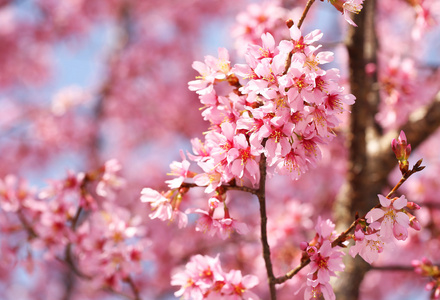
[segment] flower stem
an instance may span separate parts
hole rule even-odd
[[[297,26],[298,28],[302,28],[301,27],[306,16],[311,6],[312,6],[315,1],[316,0],[309,0],[307,3],[305,8],[301,16]]]

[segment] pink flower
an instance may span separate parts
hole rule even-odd
[[[327,219],[323,221],[322,220],[320,216],[317,221],[317,225],[315,226],[315,230],[322,240],[331,240],[336,237],[335,230],[335,225],[331,220]]]
[[[239,178],[243,178],[244,175],[251,179],[251,180],[254,185],[258,183],[259,177],[259,166],[257,160],[259,160],[259,155],[262,147],[256,139],[251,139],[250,143],[252,143],[251,146],[248,142],[244,134],[240,134],[235,136],[233,146],[228,152],[228,160],[230,168],[231,173]]]
[[[196,222],[196,231],[200,231],[204,233],[206,233],[211,236],[213,236],[218,232],[219,232],[220,225],[218,221],[219,220],[213,219],[213,218],[209,213],[205,211],[200,209],[196,209],[194,212],[202,215]]]
[[[124,179],[115,174],[120,171],[122,167],[120,163],[115,159],[111,159],[106,162],[104,166],[104,173],[101,179],[98,183],[96,188],[96,192],[99,196],[104,197],[114,197],[114,190],[120,189],[120,188],[124,187],[126,183]]]
[[[192,66],[195,70],[199,72],[200,76],[195,80],[189,82],[189,89],[196,92],[201,95],[209,93],[208,89],[212,86],[216,80],[225,80],[231,69],[230,64],[228,51],[224,48],[219,48],[218,52],[219,54],[219,59],[209,55],[205,57],[205,63],[195,61]]]
[[[246,224],[242,222],[237,221],[229,217],[225,217],[225,218],[218,220],[220,228],[219,234],[222,239],[225,239],[229,237],[233,231],[235,231],[240,234],[245,234],[249,232],[249,230]]]
[[[163,221],[171,219],[173,213],[173,209],[169,199],[164,196],[158,192],[150,188],[143,188],[141,192],[141,202],[149,202],[152,208],[153,212],[148,216],[152,219],[158,218]]]
[[[214,258],[208,256],[196,255],[191,257],[190,262],[187,263],[184,270],[176,273],[172,276],[171,285],[182,286],[175,294],[176,297],[181,297],[184,299],[202,300],[203,299],[218,299],[241,300],[255,300],[260,299],[254,294],[248,290],[258,284],[258,277],[251,275],[242,276],[241,271],[237,270],[231,270],[228,274],[222,270],[218,255]]]
[[[382,195],[378,195],[382,208],[375,208],[368,212],[366,216],[366,220],[370,224],[377,221],[380,222],[380,237],[382,241],[387,242],[391,241],[393,236],[399,240],[405,240],[408,235],[407,229],[409,226],[410,221],[408,215],[401,210],[407,205],[407,201],[405,196],[391,200],[387,198]]]
[[[318,280],[314,281],[310,279],[307,279],[307,286],[305,291],[304,298],[305,300],[314,299],[322,299],[322,297],[326,300],[334,300],[336,299],[335,295],[331,286],[328,282],[323,284],[317,281]]]
[[[206,186],[205,193],[211,193],[215,191],[217,187],[221,185],[222,181],[222,177],[221,173],[218,172],[214,165],[213,159],[208,161],[204,162],[199,162],[198,165],[204,169],[206,173],[201,173],[194,176],[194,183],[199,186]]]
[[[27,191],[23,188],[24,186],[23,182],[19,182],[19,180],[13,175],[7,175],[4,180],[0,180],[0,206],[4,211],[9,212],[16,212],[19,208],[21,206],[21,202],[27,197]]]
[[[379,254],[383,252],[385,243],[381,239],[380,235],[376,232],[371,234],[366,235],[360,230],[355,232],[355,241],[356,241],[355,245],[350,248],[349,253],[353,258],[358,254],[367,262],[371,264],[378,258]],[[372,226],[375,227],[377,223],[373,223]]]
[[[330,279],[330,276],[336,276],[335,271],[344,271],[344,265],[342,262],[342,257],[344,254],[340,251],[340,247],[332,247],[330,240],[325,240],[317,252],[310,257],[311,261],[310,266],[310,272],[307,274],[310,276],[316,274],[316,280],[323,284],[328,283]]]
[[[255,300],[260,299],[256,295],[248,290],[254,287],[259,283],[258,277],[251,275],[247,275],[243,277],[240,270],[232,270],[226,274],[225,279],[226,283],[222,290],[221,290],[223,294],[234,296],[226,299],[249,300]]]
[[[277,50],[275,46],[275,40],[273,36],[269,33],[262,33],[261,38],[262,42],[262,46],[253,45],[249,45],[248,48],[248,53],[252,56],[258,59],[266,58],[270,58],[274,56],[275,55]]]
[[[182,296],[186,299],[192,299],[196,300],[200,299],[204,299],[206,294],[214,287],[216,282],[220,282],[224,281],[224,277],[225,275],[220,265],[219,256],[213,258],[209,256],[196,255],[191,257],[190,262],[187,263],[183,272],[180,272],[173,275],[171,281],[171,285],[180,285],[181,287],[179,291],[175,292],[175,296],[178,297]]]
[[[361,11],[363,2],[365,0],[329,0],[330,3],[337,9],[344,14],[344,17],[347,22],[351,25],[357,27],[357,26],[350,17],[348,13],[353,13],[357,14]]]
[[[351,25],[357,27],[357,26],[352,20],[349,15],[349,13],[353,13],[358,14],[362,9],[362,5],[364,0],[347,0],[343,5],[343,12],[345,20]]]
[[[165,181],[168,185],[170,189],[176,189],[180,188],[185,179],[194,175],[189,171],[190,163],[186,158],[182,150],[180,150],[180,153],[182,160],[181,162],[174,161],[174,162],[170,164],[171,172],[166,175],[177,176],[177,178]]]

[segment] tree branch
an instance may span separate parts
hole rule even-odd
[[[301,16],[297,26],[298,28],[302,28],[301,27],[308,12],[315,1],[316,0],[309,0],[307,3],[305,8]]]
[[[263,256],[265,262],[269,285],[271,300],[276,300],[275,277],[273,272],[273,268],[270,255],[270,247],[268,243],[267,232],[267,221],[265,189],[266,179],[266,158],[263,152],[260,157],[259,167],[260,171],[260,176],[259,187],[256,194],[258,198],[260,206],[260,215],[261,223],[260,227],[261,231],[261,237]],[[266,141],[267,140],[263,140],[263,147]]]

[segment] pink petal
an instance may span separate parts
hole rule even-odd
[[[402,212],[398,212],[396,215],[396,222],[405,227],[408,227],[410,222],[409,217],[408,215]]]
[[[407,204],[407,200],[403,194],[402,196],[394,201],[393,204],[394,209],[399,210],[406,206]]]
[[[385,214],[383,210],[378,208],[375,208],[373,209],[367,213],[366,218],[367,222],[371,224],[372,223],[383,217]]]
[[[251,275],[245,275],[242,279],[243,286],[247,288],[248,289],[252,288],[259,284],[259,280],[257,276]]]
[[[391,200],[387,198],[382,195],[378,194],[379,199],[380,203],[383,207],[389,207],[391,203]]]

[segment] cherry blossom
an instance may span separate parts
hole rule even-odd
[[[371,264],[378,258],[380,253],[384,251],[385,242],[383,242],[380,236],[377,232],[375,233],[365,234],[361,231],[357,230],[355,234],[355,241],[356,241],[355,245],[351,247],[349,251],[350,255],[354,257],[358,254],[367,262]],[[371,228],[378,230],[377,229],[377,223],[373,223]]]
[[[312,298],[336,299],[341,285],[332,286],[338,272],[356,270],[342,265],[343,247],[379,267],[363,276],[360,298],[373,299],[399,298],[401,291],[419,294],[425,283],[432,298],[439,296],[438,255],[438,156],[437,109],[439,82],[437,41],[439,14],[438,3],[432,0],[378,1],[373,12],[371,2],[358,0],[329,0],[341,14],[327,14],[324,1],[220,1],[182,0],[170,5],[170,1],[65,1],[43,0],[35,1],[0,1],[0,153],[0,299],[162,299],[174,296],[186,299],[269,299]],[[365,191],[363,183],[382,174],[369,188],[381,194],[402,175],[411,175],[410,148],[403,132],[392,144],[401,169],[389,170],[396,163],[385,149],[389,133],[403,129],[414,142],[411,157],[421,156],[429,167],[420,177],[414,176],[387,198],[379,194],[380,203],[364,217],[353,214],[331,220],[340,207],[374,200],[362,192],[351,198],[350,191]],[[343,43],[354,13],[373,21],[351,28],[347,48]],[[235,44],[237,52],[220,47],[215,55],[202,55],[218,44]],[[75,59],[64,75],[64,56]],[[417,280],[407,266],[414,257]],[[401,240],[390,255],[385,249],[396,240]],[[382,272],[390,266],[401,268],[400,272]],[[345,217],[354,225],[341,229]],[[354,40],[362,31],[371,33]],[[228,39],[231,26],[235,40]],[[350,256],[343,261],[354,264]],[[360,77],[365,81],[351,84]]]
[[[258,299],[256,295],[249,290],[258,284],[258,278],[253,275],[249,275],[243,276],[239,270],[232,270],[227,273],[223,272],[218,255],[214,258],[207,256],[197,255],[192,257],[185,267],[183,271],[175,273],[172,278],[171,285],[182,286],[174,295],[178,297],[181,296],[185,299],[213,299],[217,298],[226,299],[244,299],[249,300]]]
[[[382,208],[375,208],[366,214],[366,219],[370,224],[374,222],[380,222],[380,237],[384,242],[388,242],[392,240],[393,236],[398,240],[405,240],[408,236],[407,229],[409,225],[409,219],[408,215],[401,210],[407,205],[407,201],[404,195],[399,198],[389,199],[382,195],[378,195]]]

